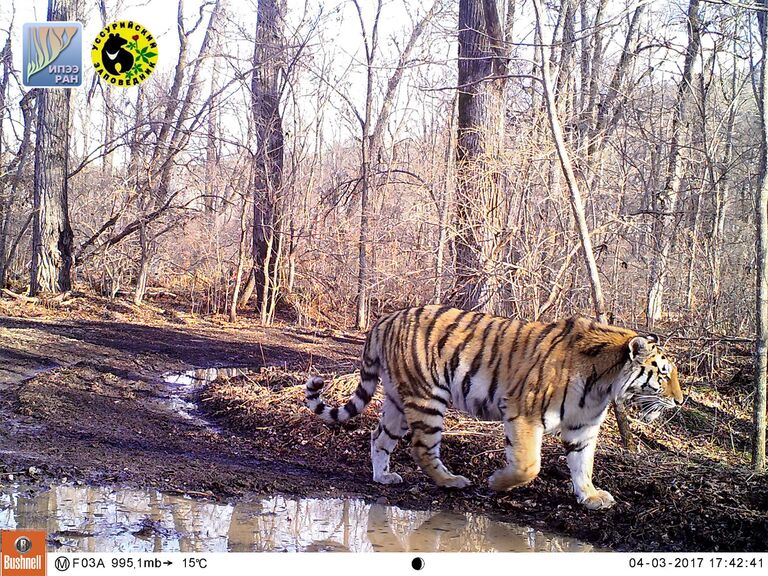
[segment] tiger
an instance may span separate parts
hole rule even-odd
[[[342,423],[362,412],[371,400],[381,380],[384,393],[379,422],[371,434],[370,449],[374,482],[385,484],[401,483],[403,477],[390,470],[390,456],[400,439],[410,430],[412,456],[417,465],[440,487],[461,489],[471,485],[470,479],[450,472],[439,457],[446,409],[450,406],[485,421],[503,421],[506,464],[487,479],[491,489],[500,493],[529,483],[540,473],[543,434],[559,434],[564,448],[576,500],[590,510],[605,509],[615,504],[613,495],[592,485],[593,465],[598,433],[611,401],[637,402],[642,420],[650,423],[666,409],[684,403],[676,366],[659,345],[659,338],[577,316],[549,323],[529,322],[437,305],[404,309],[380,318],[367,334],[360,362],[360,382],[350,399],[341,407],[329,407],[322,399],[323,378],[311,375],[305,385],[305,404],[326,423]]]

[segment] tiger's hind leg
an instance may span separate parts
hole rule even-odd
[[[389,471],[390,457],[399,440],[408,430],[403,409],[396,400],[387,393],[383,404],[379,424],[371,434],[371,458],[373,470],[373,481],[384,484],[395,484],[403,481],[400,475]]]
[[[465,477],[451,473],[442,462],[440,458],[440,447],[442,435],[445,408],[444,404],[431,405],[427,407],[412,402],[405,405],[405,415],[412,433],[412,454],[415,461],[425,473],[429,475],[438,486],[462,489],[470,485],[471,481]]]
[[[489,477],[489,486],[496,491],[505,491],[531,482],[539,473],[541,462],[541,448],[543,433],[543,427],[538,419],[527,419],[521,416],[517,417],[506,418],[504,423],[505,437],[505,448],[507,464],[504,468],[497,471]]]

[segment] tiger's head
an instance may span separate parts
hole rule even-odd
[[[659,416],[664,409],[673,407],[683,403],[683,394],[679,384],[677,368],[674,364],[658,345],[658,337],[652,333],[644,336],[635,336],[628,341],[628,359],[624,373],[628,375],[618,397],[639,407],[641,420],[651,422]]]

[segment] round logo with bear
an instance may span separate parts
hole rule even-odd
[[[128,87],[138,85],[149,77],[153,72],[157,64],[158,56],[157,44],[152,34],[141,24],[131,21],[117,21],[109,24],[101,30],[92,43],[91,57],[96,72],[104,81],[113,86]]]

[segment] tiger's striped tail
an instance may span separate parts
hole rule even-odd
[[[361,368],[361,381],[351,398],[341,407],[330,407],[325,404],[321,396],[321,392],[325,382],[320,376],[311,376],[306,383],[306,405],[326,423],[343,423],[361,413],[370,402],[378,384],[378,374],[370,373],[366,374]]]

